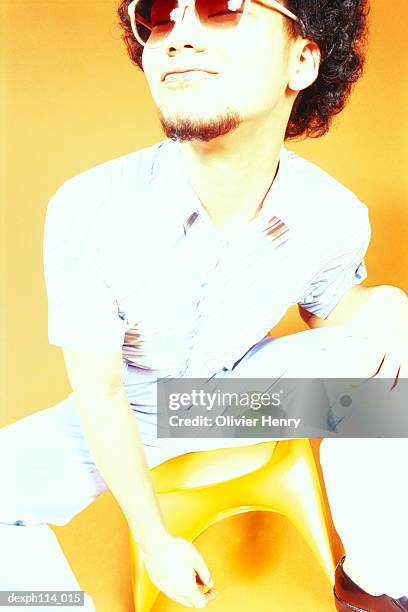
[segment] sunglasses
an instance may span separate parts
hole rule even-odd
[[[133,0],[128,7],[128,13],[130,18],[132,30],[136,40],[143,46],[153,48],[161,46],[173,30],[176,24],[182,21],[187,6],[194,6],[195,14],[202,26],[212,29],[232,29],[238,26],[249,11],[251,0],[180,0]],[[299,18],[276,0],[252,0],[278,12],[294,21],[300,23]]]

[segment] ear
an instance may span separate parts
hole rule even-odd
[[[321,58],[321,54],[320,49],[317,43],[307,39],[301,38],[294,48],[294,57],[288,87],[294,91],[300,91],[308,87],[317,79]]]

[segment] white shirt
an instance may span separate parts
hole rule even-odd
[[[278,172],[259,213],[241,233],[228,241],[222,239],[187,180],[180,155],[180,143],[164,140],[152,146],[101,164],[67,180],[50,199],[46,215],[44,239],[44,268],[49,308],[48,331],[50,344],[88,350],[115,350],[122,346],[123,360],[143,371],[161,371],[170,376],[205,377],[233,364],[276,325],[291,305],[298,304],[319,317],[326,318],[348,289],[368,277],[364,261],[371,234],[367,207],[348,189],[318,167],[282,146]]]

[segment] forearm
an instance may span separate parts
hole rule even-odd
[[[135,419],[132,415],[125,389],[124,388],[109,396],[98,397],[94,395],[79,399],[76,394],[80,415],[81,425],[92,456],[98,469],[120,506],[126,517],[133,536],[141,548],[148,550],[167,533],[154,489],[153,483],[144,452],[143,443]]]

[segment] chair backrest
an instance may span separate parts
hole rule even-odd
[[[152,469],[151,472],[156,491],[161,493],[173,491],[179,489],[192,488],[212,485],[248,474],[264,466],[271,460],[278,442],[268,441],[249,445],[200,451],[189,452],[170,459]],[[282,451],[287,441],[279,442]]]

